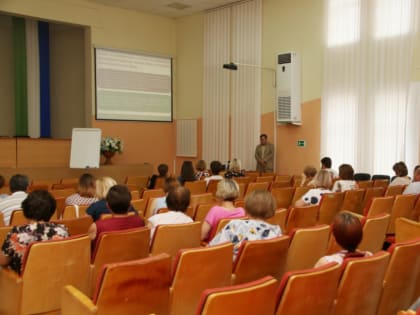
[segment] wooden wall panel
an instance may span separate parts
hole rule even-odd
[[[0,167],[16,167],[16,138],[2,138],[4,137],[0,138],[0,148],[1,146],[0,155]]]
[[[67,139],[37,139],[19,138],[17,142],[17,168],[34,167],[69,167],[71,140]]]

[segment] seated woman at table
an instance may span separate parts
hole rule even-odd
[[[55,212],[56,202],[52,195],[47,190],[33,190],[22,203],[22,207],[25,218],[28,220],[28,224],[13,227],[7,235],[2,247],[0,254],[0,266],[7,266],[11,269],[20,274],[22,270],[22,260],[30,243],[42,241],[63,239],[69,236],[67,229],[64,225],[48,222]]]

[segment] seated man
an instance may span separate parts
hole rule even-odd
[[[16,174],[11,177],[9,182],[9,186],[11,193],[11,195],[0,200],[0,211],[3,212],[4,220],[4,225],[9,225],[10,221],[11,213],[15,210],[22,208],[22,201],[26,199],[27,195],[26,191],[29,185],[29,180],[26,175]]]
[[[56,202],[49,192],[42,190],[35,190],[29,194],[27,198],[22,203],[23,212],[29,223],[21,226],[15,226],[8,234],[0,252],[0,266],[8,266],[13,270],[20,274],[22,266],[22,259],[30,243],[41,241],[61,239],[68,237],[68,232],[66,227],[62,225],[48,222],[54,213],[56,206]]]
[[[115,185],[110,188],[106,196],[106,202],[112,214],[111,218],[102,219],[95,222],[89,227],[88,233],[92,241],[93,249],[96,247],[96,242],[100,233],[110,231],[116,231],[140,227],[144,227],[144,221],[137,215],[129,215],[128,213],[131,201],[131,194],[127,187],[123,185]]]
[[[169,211],[168,212],[156,214],[149,218],[147,226],[151,229],[151,241],[155,230],[158,225],[169,224],[175,224],[190,223],[194,221],[191,218],[185,214],[190,202],[190,190],[184,187],[180,186],[169,191],[167,196],[166,201]]]

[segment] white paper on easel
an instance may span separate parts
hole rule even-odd
[[[73,128],[72,133],[71,151],[70,160],[70,168],[99,168],[100,156],[101,129],[97,128]]]

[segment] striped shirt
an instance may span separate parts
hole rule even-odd
[[[23,191],[18,191],[13,193],[9,196],[5,198],[0,200],[0,210],[3,214],[4,218],[4,223],[5,225],[9,225],[11,215],[14,210],[20,209],[23,207],[21,205],[22,201],[26,199],[27,195],[27,193]]]

